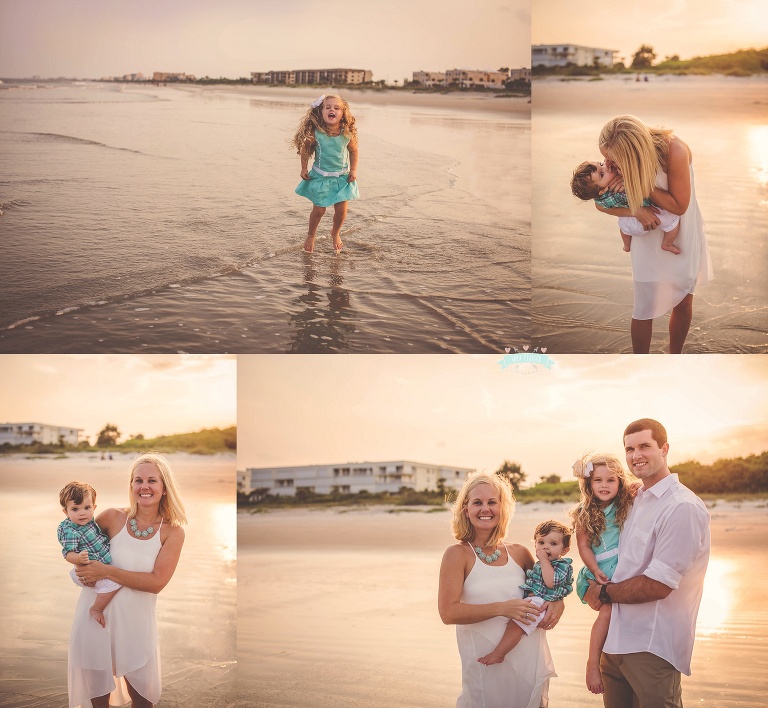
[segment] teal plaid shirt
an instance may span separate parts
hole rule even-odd
[[[109,551],[109,539],[101,530],[94,520],[82,526],[76,524],[67,518],[57,528],[57,536],[62,548],[62,554],[65,558],[68,552],[78,553],[87,549],[90,560],[97,560],[107,564],[111,564],[111,557]]]
[[[526,571],[526,583],[520,586],[527,591],[526,595],[534,595],[548,601],[561,600],[573,591],[573,580],[572,559],[564,557],[551,561],[554,571],[554,585],[551,589],[545,584],[542,575],[541,564],[538,560],[531,570]]]
[[[628,208],[628,201],[625,192],[606,192],[594,199],[595,203],[604,208]],[[652,202],[647,198],[643,200],[643,206],[651,206]]]

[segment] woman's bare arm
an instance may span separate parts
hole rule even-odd
[[[658,208],[653,206],[645,207],[640,207],[637,212],[631,212],[630,209],[617,207],[609,208],[605,208],[595,203],[596,208],[600,211],[607,214],[618,217],[634,216],[645,227],[657,228],[660,223],[658,216]]]
[[[469,604],[461,602],[466,566],[466,556],[460,544],[447,548],[442,560],[438,596],[438,610],[444,624],[472,624],[500,616],[527,622],[526,614],[539,614],[538,610],[531,602],[524,600],[512,600],[483,604]]]
[[[179,559],[185,536],[183,528],[170,526],[152,571],[147,573],[129,571],[96,561],[92,561],[86,565],[78,566],[78,574],[84,583],[91,583],[101,579],[108,578],[124,586],[135,590],[153,593],[158,593],[167,585],[174,573]],[[98,516],[97,523],[112,539],[121,529],[126,517],[125,513],[116,509],[109,509]]]
[[[667,163],[668,191],[656,188],[651,192],[650,199],[659,207],[677,215],[682,215],[687,211],[690,201],[691,194],[690,165],[691,154],[687,145],[678,138],[674,137],[669,144],[669,151]]]

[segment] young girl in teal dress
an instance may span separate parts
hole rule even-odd
[[[577,507],[570,512],[573,521],[579,553],[584,564],[577,577],[576,588],[579,598],[584,602],[584,595],[589,586],[588,579],[603,585],[610,580],[617,565],[620,532],[632,506],[637,484],[615,456],[599,454],[587,457],[577,461],[573,467],[574,474],[579,480],[581,498]],[[603,604],[591,632],[586,673],[586,683],[589,690],[597,694],[604,692],[600,669],[600,658],[609,628],[611,613],[611,604]]]
[[[334,215],[331,233],[335,254],[341,253],[343,245],[340,236],[341,228],[346,217],[348,201],[359,198],[356,176],[358,157],[358,144],[355,123],[347,102],[337,95],[323,95],[313,103],[302,120],[292,143],[301,159],[301,173],[302,181],[296,188],[296,193],[309,199],[314,204],[309,218],[308,234],[303,249],[307,253],[313,253],[318,226],[328,206],[334,206]],[[308,170],[309,158],[314,155],[313,167]]]

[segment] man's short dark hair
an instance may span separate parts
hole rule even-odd
[[[667,443],[667,433],[663,425],[654,419],[647,418],[643,418],[630,423],[626,428],[623,435],[623,440],[630,434],[637,433],[646,430],[650,430],[652,438],[656,442],[660,448]]]

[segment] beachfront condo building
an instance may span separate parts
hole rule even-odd
[[[372,72],[364,69],[334,68],[336,69],[316,69],[258,72],[251,72],[252,83],[282,84],[286,85],[301,84],[360,84],[372,82]]]
[[[402,460],[392,461],[346,463],[284,467],[246,468],[244,494],[257,490],[274,495],[294,496],[302,489],[305,493],[328,494],[332,493],[353,494],[363,491],[370,493],[388,492],[395,493],[404,487],[420,491],[437,491],[441,486],[448,490],[457,490],[474,469],[448,466]]]
[[[77,445],[83,429],[50,425],[31,422],[33,423],[6,423],[0,424],[0,445],[5,444],[16,445],[37,443],[54,445],[58,444]]]
[[[413,81],[418,83],[422,86],[429,88],[446,85],[446,76],[445,72],[414,71],[413,74]]]
[[[532,45],[532,67],[540,66],[551,67],[565,66],[569,64],[580,66],[592,66],[597,65],[611,67],[615,63],[618,50],[606,49],[566,44],[548,45]]]
[[[427,88],[457,86],[463,88],[475,88],[480,87],[494,89],[503,89],[508,81],[520,80],[531,81],[531,70],[527,68],[512,69],[508,72],[498,71],[488,71],[464,69],[453,69],[442,72],[416,71],[412,73],[413,81]]]
[[[195,81],[196,77],[185,73],[171,72],[153,72],[153,82],[172,82]]]
[[[487,71],[464,69],[450,69],[445,72],[445,81],[447,86],[458,86],[462,88],[468,88],[483,87],[493,89],[501,89],[505,88],[505,83],[509,80],[509,76],[507,72],[493,71]]]

